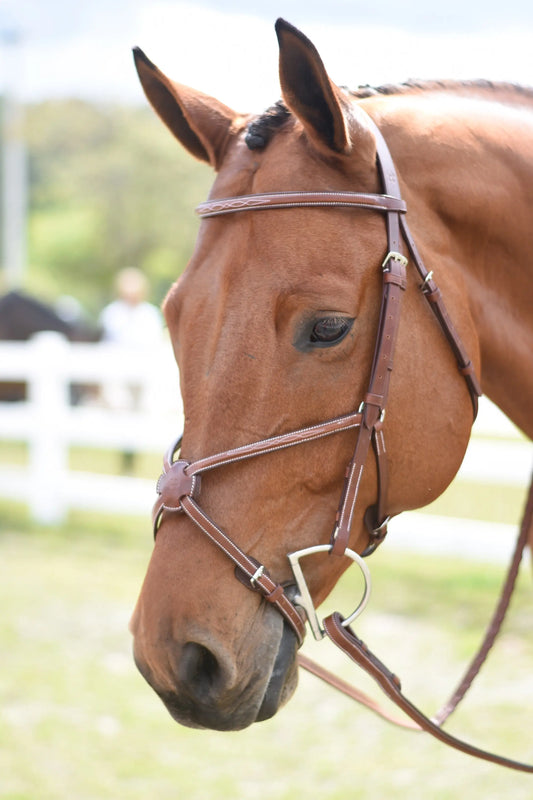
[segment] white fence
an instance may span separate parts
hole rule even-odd
[[[165,452],[172,438],[180,433],[183,424],[177,367],[169,343],[145,352],[106,344],[72,344],[56,333],[41,333],[27,343],[10,342],[0,344],[0,381],[22,381],[28,384],[28,396],[25,402],[0,402],[0,440],[23,441],[29,444],[29,463],[27,467],[0,466],[0,496],[28,503],[33,517],[40,522],[52,523],[62,520],[70,507],[124,513],[147,513],[155,496],[154,481],[121,475],[103,475],[69,469],[69,447],[76,446],[137,452]],[[91,397],[90,402],[72,406],[70,399],[72,383],[99,386],[112,401],[111,408]],[[137,401],[133,407],[114,407],[118,398],[127,397],[132,385]]]
[[[102,344],[71,344],[56,334],[39,334],[29,343],[0,343],[0,381],[25,381],[30,392],[26,402],[0,403],[0,440],[24,441],[30,446],[28,467],[0,466],[0,497],[15,499],[29,504],[33,518],[50,524],[61,520],[71,507],[123,513],[147,514],[154,499],[154,481],[122,475],[117,476],[70,470],[68,462],[69,448],[76,445],[136,452],[164,452],[172,438],[180,433],[183,423],[177,370],[170,347],[167,343],[156,351],[139,352]],[[529,480],[533,459],[532,447],[494,406],[484,400],[458,480],[466,483],[476,481],[489,484],[526,486]],[[392,521],[390,543],[406,548],[467,552],[470,548],[490,558],[500,558],[512,548],[515,532],[505,525],[451,520],[413,511]],[[70,400],[71,383],[92,384],[118,389],[135,383],[141,399],[137,410],[115,409],[92,403],[72,405]]]
[[[518,529],[515,525],[471,519],[456,519],[427,513],[422,510],[403,514],[391,521],[388,546],[416,552],[422,551],[468,557],[489,561],[507,561],[514,550]],[[478,417],[473,427],[471,439],[461,467],[455,480],[460,482],[466,491],[472,482],[491,486],[512,486],[524,489],[524,494],[531,478],[533,465],[533,443],[526,439],[506,417],[487,398],[481,398]],[[522,513],[522,508],[509,509],[509,517],[517,517]]]

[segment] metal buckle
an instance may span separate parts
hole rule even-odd
[[[424,281],[420,285],[420,289],[424,292],[429,283],[433,278],[433,270],[432,270],[427,273],[427,274],[424,279]]]
[[[369,531],[370,540],[367,546],[361,554],[361,558],[366,558],[374,553],[377,548],[384,540],[387,534],[387,527],[392,516],[387,515],[381,524]]]
[[[408,264],[408,258],[402,254],[398,252],[394,251],[389,251],[382,264],[382,269],[385,270],[387,266],[389,261],[392,259],[399,261],[406,268]]]
[[[293,603],[303,608],[305,612],[314,637],[318,641],[322,640],[326,634],[325,630],[321,627],[300,563],[300,559],[306,556],[322,552],[329,552],[332,548],[332,544],[325,544],[308,547],[288,554],[288,558],[293,572],[299,594],[294,597]],[[352,623],[356,617],[360,615],[368,603],[371,589],[371,576],[367,566],[359,554],[350,549],[346,549],[344,554],[358,564],[363,575],[365,585],[362,598],[354,611],[341,622],[345,628]]]
[[[251,586],[254,588],[263,574],[265,570],[265,566],[264,565],[260,565],[257,569],[253,576],[249,578]]]
[[[386,409],[384,408],[380,410],[380,413],[378,421],[382,423],[384,422],[386,413]],[[362,414],[364,410],[366,404],[365,401],[362,401],[358,409],[358,414]]]
[[[391,515],[387,515],[381,524],[374,528],[373,527],[372,534],[376,536],[377,536],[383,532],[383,531],[387,526],[391,519]]]

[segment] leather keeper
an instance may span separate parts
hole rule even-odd
[[[367,405],[375,406],[381,410],[383,409],[385,398],[381,395],[368,392],[365,396],[364,400],[364,404]]]
[[[391,271],[383,271],[383,279],[384,283],[389,284],[393,284],[399,286],[402,290],[406,290],[407,284],[405,272],[402,274],[397,274]]]
[[[439,303],[441,300],[441,293],[440,288],[436,287],[432,290],[428,291],[424,291],[425,296],[430,303]]]
[[[464,367],[460,367],[459,370],[462,375],[466,377],[466,376],[470,376],[475,375],[475,372],[474,367],[471,361],[469,361]]]
[[[277,584],[272,592],[264,595],[264,599],[271,603],[276,603],[284,593],[284,589],[281,584]]]

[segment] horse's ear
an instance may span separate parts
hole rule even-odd
[[[375,151],[375,143],[369,131],[353,117],[353,113],[348,113],[348,103],[344,100],[341,90],[330,80],[318,51],[309,39],[294,27],[281,18],[276,21],[276,29],[280,51],[280,82],[285,103],[298,118],[312,141],[322,150],[343,154],[350,154],[357,140],[363,136]]]
[[[211,164],[215,169],[219,168],[227,146],[233,123],[239,115],[217,100],[193,89],[170,80],[149,60],[140,48],[133,48],[135,65],[143,88],[147,98],[157,113],[173,134],[192,155]]]

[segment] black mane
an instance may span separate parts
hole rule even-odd
[[[283,126],[290,116],[290,112],[281,99],[262,114],[250,122],[247,128],[245,139],[246,144],[250,150],[260,149],[266,146],[274,132]]]
[[[431,91],[468,92],[477,93],[485,91],[494,93],[502,91],[532,98],[533,92],[532,88],[516,84],[481,79],[475,80],[421,80],[412,79],[396,84],[387,84],[376,87],[364,85],[352,90],[345,88],[352,97],[362,99],[378,95],[392,95]]]

